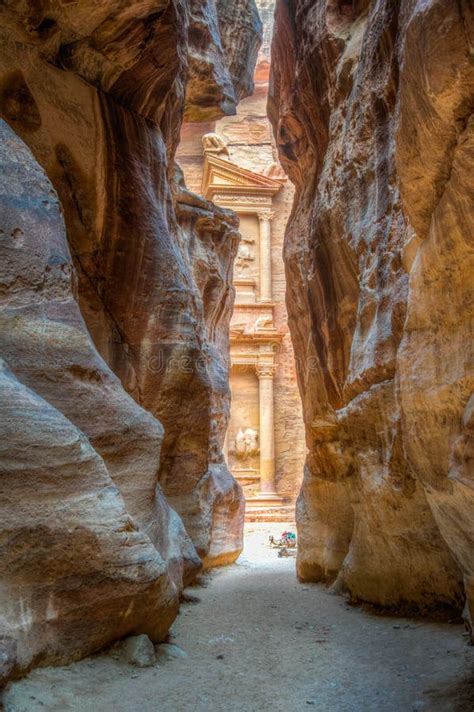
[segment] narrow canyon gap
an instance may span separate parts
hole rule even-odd
[[[72,4],[10,3],[1,9],[0,88],[2,182],[0,240],[0,481],[2,510],[0,668],[2,682],[25,674],[32,666],[70,663],[127,636],[145,633],[154,642],[164,641],[178,611],[181,592],[204,568],[235,562],[241,551],[245,501],[258,519],[262,502],[267,516],[291,515],[295,491],[305,473],[296,507],[298,534],[297,576],[394,613],[464,615],[469,626],[474,601],[473,340],[473,128],[472,5],[468,0],[223,0],[81,0]],[[200,180],[213,169],[253,187],[262,201],[257,224],[241,189],[233,213],[231,191]],[[269,468],[269,413],[252,411],[265,392],[272,407],[274,460]],[[292,379],[280,378],[273,343],[298,377],[299,400]],[[271,253],[267,218],[280,200],[281,219]],[[277,304],[284,280],[277,250],[288,217],[283,250],[286,277],[286,308]],[[274,10],[275,18],[271,60],[260,20]],[[267,89],[273,144],[262,112],[259,81]],[[252,379],[235,380],[244,359],[252,360]],[[232,413],[254,388],[253,406],[241,403],[249,422]],[[245,148],[250,144],[262,147],[258,163]],[[262,268],[266,254],[277,282]],[[230,412],[229,364],[235,404]],[[284,326],[287,312],[294,354]],[[193,152],[199,137],[199,171]]]
[[[290,522],[294,519],[295,501],[301,485],[306,451],[303,416],[296,378],[296,370],[285,301],[286,284],[282,252],[286,225],[293,203],[293,186],[279,164],[276,144],[267,114],[271,43],[275,2],[271,0],[257,0],[257,7],[262,21],[263,37],[254,73],[255,84],[252,95],[240,101],[235,115],[205,122],[184,121],[176,157],[183,172],[188,188],[221,206],[237,212],[241,238],[234,264],[233,283],[236,292],[230,327],[230,369],[231,407],[224,445],[224,456],[233,475],[242,486],[246,505],[245,521]]]

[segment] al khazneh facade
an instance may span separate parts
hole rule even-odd
[[[295,363],[288,329],[285,302],[285,276],[282,255],[285,228],[293,199],[293,189],[277,162],[276,151],[266,113],[266,100],[268,88],[269,44],[274,2],[262,0],[258,4],[264,24],[264,41],[256,72],[254,94],[239,105],[238,114],[210,124],[188,124],[184,126],[178,156],[188,187],[219,205],[234,210],[240,217],[241,242],[234,267],[235,305],[231,325],[231,376],[232,406],[225,446],[225,455],[232,473],[242,484],[246,499],[247,519],[287,520],[293,517],[294,504],[301,484],[306,451],[302,411],[296,383]]]

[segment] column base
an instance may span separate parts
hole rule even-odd
[[[276,492],[267,492],[263,493],[260,493],[253,497],[246,497],[246,503],[247,509],[261,509],[266,507],[271,508],[281,506],[283,502],[283,498],[279,496]]]

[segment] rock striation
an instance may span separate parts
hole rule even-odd
[[[19,674],[35,663],[67,662],[129,634],[146,634],[154,641],[162,640],[177,610],[180,589],[203,566],[234,560],[241,548],[243,505],[241,490],[224,465],[222,446],[229,408],[228,375],[228,325],[233,304],[232,265],[239,239],[237,217],[188,192],[173,158],[184,112],[196,120],[235,111],[236,100],[252,87],[239,72],[245,58],[229,57],[220,36],[218,11],[212,0],[105,1],[81,3],[58,3],[47,11],[36,3],[11,3],[1,11],[0,92],[2,174],[0,232],[1,475],[2,503],[2,610],[6,611],[0,631],[2,678]],[[260,32],[252,2],[242,0],[232,20],[241,52],[254,58]],[[196,97],[192,85],[197,81],[208,88]]]
[[[474,606],[474,474],[472,457],[473,387],[473,206],[472,173],[474,164],[473,103],[474,76],[468,39],[473,27],[472,5],[463,1],[427,0],[423,2],[380,0],[278,0],[273,47],[269,110],[282,163],[295,185],[296,197],[286,234],[287,303],[302,396],[309,453],[297,509],[299,536],[298,575],[304,580],[331,582],[354,598],[387,607],[426,610],[461,607],[466,596],[471,613]]]

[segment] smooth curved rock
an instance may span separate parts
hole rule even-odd
[[[226,334],[233,300],[231,271],[238,240],[236,217],[201,200],[194,204],[183,197],[186,192],[176,179],[173,158],[184,108],[189,55],[193,52],[188,36],[197,10],[210,33],[204,45],[211,51],[218,27],[213,2],[181,2],[177,0],[152,8],[146,3],[126,3],[117,13],[110,2],[91,11],[87,2],[59,6],[46,17],[28,17],[23,6],[13,5],[2,11],[7,35],[0,51],[1,80],[0,105],[3,115],[30,147],[54,184],[64,210],[69,242],[78,277],[78,295],[81,311],[97,349],[134,399],[161,421],[165,429],[160,460],[159,480],[167,495],[188,495],[223,460],[221,450],[228,412],[228,367]],[[228,472],[214,487],[200,487],[210,498],[198,497],[206,522],[210,504],[241,496]],[[200,550],[204,557],[211,546],[212,526],[206,525],[207,536],[200,536]],[[240,514],[230,523],[237,537],[241,539]],[[240,46],[252,54],[256,32]],[[221,79],[213,77],[225,94],[224,70]],[[192,100],[188,97],[186,112],[194,112]]]
[[[468,401],[473,389],[472,346],[472,124],[470,118],[474,79],[467,38],[474,18],[468,2],[429,0],[423,3],[326,0],[277,2],[269,108],[281,159],[296,188],[295,206],[287,228],[285,253],[290,323],[296,354],[310,452],[298,506],[299,551],[298,570],[301,579],[335,581],[338,589],[347,589],[353,597],[388,607],[424,609],[452,608],[460,611],[465,591],[473,606],[473,489],[468,437],[470,419]]]
[[[158,483],[159,458],[164,431],[160,423],[140,407],[124,391],[119,381],[96,352],[74,296],[77,279],[72,264],[57,196],[50,183],[25,146],[2,121],[0,159],[4,181],[0,189],[2,234],[0,278],[3,292],[0,313],[0,352],[15,368],[15,375],[55,407],[88,436],[92,445],[104,460],[113,479],[124,497],[130,512],[167,560],[170,555],[177,573],[185,564],[187,580],[199,568],[199,560],[179,519],[167,506]],[[183,570],[175,583],[180,584]]]
[[[178,515],[168,507],[158,483],[159,454],[163,435],[163,426],[125,393],[119,381],[96,352],[74,297],[75,277],[56,193],[24,143],[1,121],[0,163],[5,181],[0,189],[1,210],[0,273],[0,353],[12,364],[25,392],[32,392],[37,400],[45,399],[48,405],[29,414],[27,398],[20,417],[32,420],[31,433],[26,425],[12,430],[9,411],[14,405],[3,389],[2,396],[7,412],[2,419],[2,428],[8,428],[2,440],[10,450],[8,460],[3,460],[2,475],[8,519],[31,531],[29,555],[33,567],[36,542],[38,559],[46,545],[39,533],[57,519],[61,506],[61,469],[53,467],[55,495],[51,500],[48,469],[55,447],[60,445],[65,424],[57,431],[53,423],[65,423],[90,450],[89,458],[100,464],[90,468],[88,488],[97,489],[105,477],[127,515],[160,566],[161,597],[157,596],[153,605],[157,622],[150,623],[150,635],[156,638],[155,628],[165,632],[176,611],[178,592],[200,567],[200,561]],[[20,466],[28,474],[32,500],[25,503],[13,489],[10,494],[7,484]],[[34,599],[36,586],[40,586],[40,567],[30,580],[24,571],[22,584],[25,594]],[[92,635],[87,652],[110,641],[115,636],[106,628]],[[53,660],[57,654],[50,649],[63,644],[52,634],[52,644],[46,636],[37,654]],[[80,503],[87,493],[79,479],[76,486],[65,482],[64,497],[72,489],[71,495]],[[70,634],[67,621],[68,613],[57,603],[55,615],[66,636]],[[82,581],[80,576],[75,584],[71,581],[69,596],[80,606]],[[80,526],[81,515],[87,528],[87,503],[84,499],[84,510],[71,515],[69,527]],[[68,557],[81,558],[81,540],[67,544]],[[68,449],[66,438],[65,471],[73,469],[75,449]],[[57,551],[58,591],[61,587],[62,555],[66,549],[62,547]],[[30,604],[31,614],[40,626],[44,607]],[[35,486],[35,468],[44,469],[46,481]],[[34,523],[29,523],[26,505],[37,509]],[[52,597],[57,596],[53,575],[49,582]],[[49,413],[49,424],[41,423],[42,413]],[[40,431],[40,444],[35,445],[36,429]],[[78,649],[83,651],[88,644],[78,642]],[[69,526],[66,511],[62,528]],[[18,664],[24,665],[26,658],[23,652]],[[99,560],[95,565],[100,568],[102,556],[97,552]],[[96,468],[97,482],[92,479]],[[78,655],[74,646],[72,656]]]
[[[56,409],[31,390],[19,382],[2,361],[0,376],[1,398],[0,481],[2,510],[1,589],[2,618],[0,640],[2,660],[2,682],[25,671],[34,663],[57,664],[79,658],[127,634],[145,632],[156,641],[164,638],[178,608],[178,590],[171,580],[165,561],[127,512],[123,499],[108,472],[105,463],[94,450],[86,436]]]
[[[4,638],[13,674],[40,660],[64,662],[101,647],[128,633],[146,633],[153,640],[161,639],[176,612],[178,592],[214,551],[232,561],[241,550],[243,497],[223,462],[222,447],[229,408],[228,369],[228,324],[233,303],[232,266],[239,238],[237,217],[187,192],[173,162],[184,110],[196,118],[202,108],[185,91],[196,79],[196,51],[221,63],[200,67],[209,89],[207,108],[217,116],[229,110],[225,97],[233,93],[233,102],[246,85],[223,48],[214,0],[177,0],[91,3],[81,0],[52,6],[14,2],[0,10],[0,114],[26,143],[52,182],[55,192],[21,142],[3,126],[2,160],[9,176],[0,193],[4,208],[1,241],[1,351],[24,389],[47,406],[53,413],[49,437],[30,450],[25,468],[35,470],[37,452],[42,468],[54,441],[56,420],[60,446],[62,422],[89,446],[92,463],[72,494],[80,503],[106,479],[118,498],[116,523],[110,513],[110,527],[121,529],[124,516],[148,555],[139,573],[134,574],[134,549],[123,555],[121,537],[78,567],[77,580],[70,581],[70,607],[83,598],[84,618],[89,625],[89,599],[97,598],[97,627],[87,633],[78,629],[77,644],[64,643],[75,639],[68,606],[54,608],[58,625],[15,659],[15,639]],[[38,511],[31,537],[32,577],[36,546],[41,560],[41,537],[36,536],[43,518],[52,519],[61,503],[60,472],[48,500],[40,487],[36,492]],[[117,563],[117,605],[112,590],[110,612],[101,609],[111,578],[107,572],[118,558],[135,578],[131,584]],[[104,590],[82,592],[89,565],[105,571]],[[7,505],[15,522],[29,521],[13,491]],[[197,12],[207,29],[197,50],[191,28]],[[254,54],[258,30],[240,41],[241,51]],[[42,626],[49,615],[41,600],[31,616]],[[59,547],[56,566],[59,587],[64,548]],[[71,536],[69,547],[76,559],[82,545]],[[54,591],[56,573],[46,568],[50,589]],[[78,450],[68,451],[67,467],[72,468]],[[23,571],[25,592],[34,585]],[[165,498],[174,499],[179,513],[170,508]],[[190,528],[199,556],[179,514]],[[247,32],[237,16],[236,32]],[[60,213],[59,200],[66,224],[67,239]],[[234,65],[248,68],[243,57]]]

